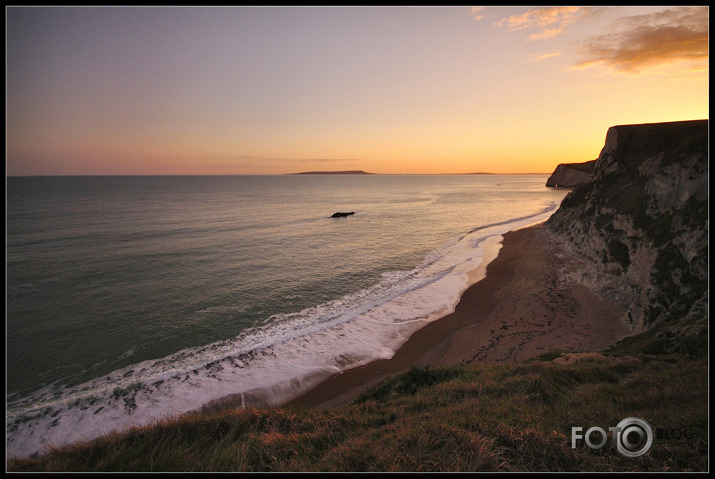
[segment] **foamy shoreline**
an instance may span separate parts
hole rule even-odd
[[[41,451],[50,446],[56,447],[79,441],[87,441],[111,432],[148,424],[178,415],[214,408],[285,404],[313,389],[334,375],[393,357],[415,332],[427,325],[452,313],[465,290],[485,277],[486,267],[498,254],[503,236],[511,228],[518,229],[532,223],[543,221],[555,210],[555,206],[549,210],[525,219],[475,230],[460,239],[458,264],[444,270],[438,254],[423,277],[406,284],[404,277],[396,278],[399,287],[380,304],[364,306],[366,310],[327,328],[309,331],[297,341],[290,337],[268,347],[236,352],[232,340],[178,353],[167,358],[145,362],[122,369],[90,383],[73,388],[59,398],[41,403],[20,414],[7,414],[7,456],[24,457]],[[338,349],[335,345],[336,337],[348,342]],[[375,335],[375,327],[383,328],[381,334]]]
[[[566,279],[566,272],[583,266],[578,259],[569,256],[544,224],[537,224],[515,230],[505,234],[499,255],[489,264],[487,277],[469,287],[462,296],[454,312],[420,329],[388,360],[376,361],[364,367],[336,375],[290,403],[294,406],[311,406],[330,407],[346,405],[371,385],[415,366],[428,365],[434,366],[467,365],[474,363],[500,363],[521,361],[555,349],[567,351],[601,351],[630,333],[629,327],[621,322],[624,309],[597,296],[584,286]]]

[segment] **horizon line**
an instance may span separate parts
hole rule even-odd
[[[355,174],[335,172],[304,172],[300,173],[246,173],[224,174],[181,174],[171,173],[149,174],[104,174],[100,173],[96,174],[24,174],[6,175],[6,179],[11,178],[52,177],[163,177],[177,177],[182,176],[189,177],[204,176],[208,177],[231,176],[289,176],[300,175],[307,176],[311,175],[318,176],[382,176],[455,176],[482,175],[549,175],[554,172],[536,172],[502,173],[482,172],[460,173],[373,173]]]

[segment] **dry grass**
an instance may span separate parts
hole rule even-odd
[[[707,358],[695,359],[679,355],[604,356],[600,355],[565,356],[555,353],[532,361],[511,365],[440,368],[417,368],[374,387],[350,406],[331,410],[278,408],[234,410],[218,414],[181,417],[50,452],[41,458],[8,460],[7,471],[666,471],[708,470]],[[607,428],[630,416],[644,417],[655,429],[689,429],[692,439],[672,442],[657,439],[649,452],[638,458],[628,458],[617,452],[610,441],[603,449],[593,450],[582,444],[571,448],[571,426]]]

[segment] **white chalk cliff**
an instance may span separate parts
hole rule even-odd
[[[580,186],[588,182],[591,177],[595,167],[596,160],[583,163],[567,163],[559,164],[546,183],[546,187],[575,187]]]
[[[634,333],[644,331],[662,323],[707,325],[708,299],[708,120],[615,126],[608,129],[605,145],[595,163],[594,171],[588,182],[570,192],[564,199],[559,209],[548,221],[548,227],[562,237],[575,253],[588,259],[595,269],[583,273],[582,280],[603,295],[629,309],[624,319]]]

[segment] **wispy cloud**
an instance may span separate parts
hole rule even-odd
[[[486,7],[471,7],[471,11],[474,16],[474,19],[478,21],[479,20],[481,20],[486,16],[483,14],[482,13],[485,8]]]
[[[561,51],[556,51],[558,52],[554,52],[538,55],[533,55],[528,58],[528,61],[534,62],[538,62],[546,59],[555,57],[563,55]]]
[[[548,7],[531,9],[524,13],[519,15],[513,15],[500,19],[493,24],[499,27],[506,27],[511,31],[516,31],[530,29],[535,29],[540,30],[530,36],[528,40],[534,40],[550,38],[559,34],[563,33],[566,27],[592,14],[594,9],[587,7],[578,7],[561,6],[557,7]]]
[[[362,160],[350,158],[346,159],[328,158],[318,158],[316,159],[305,159],[295,160],[304,163],[319,163],[342,162],[340,163],[349,162],[354,162],[352,163],[358,162],[358,163]]]
[[[555,28],[547,30],[542,31],[531,35],[527,38],[527,41],[541,40],[553,37],[563,33],[564,29],[560,27],[559,28]]]
[[[660,11],[641,15],[622,16],[607,26],[604,34],[589,38],[574,45],[578,58],[574,65],[575,69],[598,67],[621,73],[640,73],[646,70],[678,63],[683,65],[683,71],[702,71],[708,69],[709,51],[709,7],[671,7]],[[559,7],[532,8],[523,13],[499,18],[493,25],[513,31],[523,31],[529,33],[526,40],[530,42],[550,39],[565,33],[570,26],[599,18],[604,12],[619,13],[619,9],[604,7]],[[529,57],[529,61],[539,61],[555,56],[553,52]],[[472,8],[472,14],[484,16],[482,9]]]
[[[362,160],[354,158],[290,158],[268,157],[261,157],[249,155],[242,155],[234,157],[234,162],[220,165],[215,165],[213,166],[228,167],[254,165],[269,165],[274,166],[279,165],[287,165],[299,163],[344,163],[357,164],[362,162]]]
[[[707,64],[709,56],[709,13],[707,7],[686,7],[670,9],[647,15],[640,15],[621,18],[612,24],[610,32],[583,43],[579,50],[579,54],[583,59],[576,64],[575,68],[583,68],[601,66],[620,72],[634,73],[650,67],[657,67],[679,62],[687,61],[695,64],[696,68]]]

